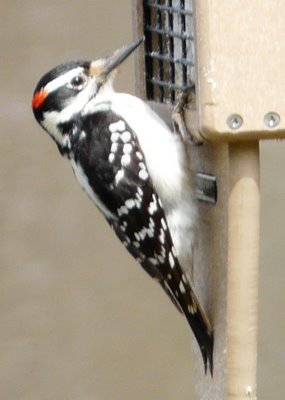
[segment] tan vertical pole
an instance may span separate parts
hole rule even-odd
[[[229,185],[228,220],[228,271],[227,296],[227,400],[235,400],[256,399],[257,337],[258,279],[259,235],[260,192],[259,183],[259,142],[250,142],[229,144]]]

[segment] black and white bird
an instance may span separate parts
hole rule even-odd
[[[137,41],[115,52],[112,56],[94,61],[84,61],[68,62],[56,67],[42,77],[35,89],[32,101],[32,107],[36,119],[56,143],[61,154],[68,158],[77,179],[90,198],[104,215],[118,237],[127,249],[152,278],[157,280],[176,306],[186,318],[199,344],[206,372],[208,367],[213,374],[213,332],[208,319],[196,296],[185,271],[192,262],[192,251],[195,239],[196,209],[186,147],[181,135],[177,132],[172,132],[160,118],[143,100],[128,94],[114,92],[113,81],[117,67],[135,50],[142,40]]]

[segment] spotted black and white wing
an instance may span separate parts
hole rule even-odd
[[[91,114],[80,120],[73,131],[71,140],[74,157],[72,161],[74,171],[82,186],[103,213],[119,238],[128,250],[147,272],[150,276],[157,280],[174,303],[187,319],[199,344],[206,369],[209,361],[210,371],[212,367],[213,334],[207,318],[185,274],[182,270],[176,255],[163,207],[149,175],[145,159],[137,139],[132,130],[124,120],[110,111],[103,111]]]

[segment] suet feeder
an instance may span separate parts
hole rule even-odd
[[[214,378],[204,377],[202,367],[197,388],[199,399],[226,400],[256,399],[257,335],[260,189],[259,184],[260,165],[259,160],[259,141],[263,139],[283,138],[285,134],[284,100],[285,42],[284,30],[285,12],[284,2],[265,0],[133,0],[134,36],[145,36],[144,46],[139,49],[136,60],[136,93],[148,102],[170,125],[173,107],[180,92],[191,86],[195,89],[195,100],[184,113],[188,129],[204,145],[191,147],[192,166],[197,176],[197,197],[199,201],[200,220],[198,230],[198,242],[195,256],[194,281],[215,329]]]

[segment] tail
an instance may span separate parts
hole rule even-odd
[[[213,377],[213,359],[214,337],[213,331],[210,323],[206,314],[202,308],[195,294],[189,283],[189,290],[187,294],[189,295],[187,308],[183,306],[183,312],[186,318],[197,341],[201,352],[204,364],[205,374],[207,374],[208,366],[212,377]]]
[[[201,351],[204,364],[205,374],[207,374],[208,366],[212,377],[213,377],[213,353],[214,339],[213,332],[211,332],[206,339],[203,344],[199,343],[199,342],[196,336],[196,338],[199,344],[200,349]]]
[[[165,280],[160,282],[162,286],[173,302],[186,318],[197,341],[201,352],[204,364],[205,374],[208,372],[208,366],[212,377],[213,375],[213,357],[214,337],[212,328],[210,322],[197,297],[185,273],[177,265],[177,269],[171,269],[172,279],[167,281]],[[175,290],[178,286],[179,290]]]

